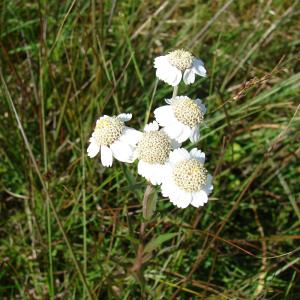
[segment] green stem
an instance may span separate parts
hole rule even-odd
[[[52,247],[52,237],[51,222],[51,218],[50,205],[48,199],[46,202],[46,212],[47,234],[48,251],[49,269],[49,289],[50,299],[54,299],[54,283],[53,270]],[[48,172],[48,168],[47,145],[46,141],[45,108],[45,103],[43,87],[43,82],[44,70],[41,66],[39,77],[39,91],[41,107],[42,125],[42,148],[43,152],[44,172],[46,173]],[[43,47],[41,47],[40,56],[40,65],[42,66],[46,65],[42,55]],[[48,190],[48,184],[49,183],[45,182],[46,187]]]
[[[178,92],[178,85],[173,87],[173,91],[172,98],[175,98],[177,96]]]

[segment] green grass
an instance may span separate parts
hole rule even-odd
[[[2,0],[0,4],[0,194],[0,299],[296,299],[300,299],[300,259],[299,144],[300,42],[300,1],[147,1],[41,1]],[[190,86],[179,85],[179,93],[202,98],[207,107],[206,122],[198,147],[207,154],[207,169],[214,174],[214,190],[207,205],[200,209],[191,208],[177,209],[155,189],[150,198],[157,199],[156,212],[146,223],[145,233],[141,235],[142,203],[146,182],[136,174],[137,164],[127,165],[115,161],[112,168],[103,168],[98,159],[89,159],[86,155],[87,141],[100,114],[134,113],[130,126],[140,129],[153,118],[153,109],[164,104],[164,98],[172,96],[172,88],[156,80],[152,62],[155,57],[178,47],[188,48],[205,62],[209,76]]]

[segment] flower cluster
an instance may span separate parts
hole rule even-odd
[[[132,114],[121,114],[117,116],[104,116],[97,120],[95,128],[90,140],[90,144],[87,150],[89,157],[95,157],[100,151],[102,164],[107,167],[112,166],[113,157],[120,161],[130,163],[138,159],[138,174],[144,177],[153,185],[160,185],[163,197],[168,197],[173,204],[183,209],[189,205],[196,207],[203,206],[208,200],[208,196],[212,190],[212,177],[204,167],[205,155],[201,150],[194,148],[189,152],[181,146],[187,139],[194,143],[199,142],[200,132],[199,128],[203,122],[206,108],[200,99],[192,99],[187,96],[180,96],[174,95],[171,99],[165,99],[166,104],[154,110],[155,121],[146,125],[143,132],[125,126],[125,122],[131,120]],[[206,73],[203,62],[193,56],[190,52],[180,49],[171,52],[166,55],[155,58],[154,63],[156,70],[156,76],[161,80],[175,87],[179,84],[182,78],[186,85],[195,82],[195,74],[205,77]]]

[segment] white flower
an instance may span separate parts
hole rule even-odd
[[[201,60],[196,58],[188,51],[182,49],[178,49],[180,50],[175,50],[166,55],[155,58],[154,62],[154,66],[157,70],[156,71],[156,76],[161,80],[173,86],[177,86],[180,82],[182,78],[182,72],[185,84],[190,84],[194,83],[195,79],[195,74],[204,77],[206,76],[206,69],[204,68],[204,64]]]
[[[190,204],[195,207],[203,206],[208,200],[208,196],[211,192],[213,188],[212,183],[212,177],[203,166],[205,159],[205,154],[196,148],[193,149],[189,152],[181,147],[180,149],[176,149],[170,153],[169,161],[166,165],[164,177],[161,187],[162,193],[164,197],[168,197],[173,204],[181,208],[185,208]]]
[[[121,115],[110,117],[105,115],[97,120],[95,129],[89,141],[90,144],[87,150],[88,156],[92,158],[96,156],[101,151],[101,161],[103,165],[107,167],[111,166],[113,161],[113,157],[120,161],[129,163],[133,162],[135,158],[134,155],[135,148],[138,141],[141,137],[142,133],[134,129],[125,126],[124,122],[128,121],[132,118],[132,114],[119,114]]]
[[[170,138],[174,139],[181,143],[187,140],[188,138],[194,143],[198,141],[200,137],[199,124],[203,122],[203,118],[206,111],[206,107],[202,103],[200,99],[193,100],[186,96],[178,96],[172,99],[166,99],[166,103],[170,104],[158,108],[154,110],[155,117],[160,126],[164,127],[164,131],[170,136]]]
[[[148,180],[154,185],[161,184],[162,180],[162,175],[164,174],[165,162],[168,160],[171,150],[176,148],[180,146],[176,141],[170,139],[164,131],[159,129],[158,122],[153,122],[145,126],[143,134],[137,145],[136,151],[136,155],[139,160],[138,167],[138,174],[139,174]]]

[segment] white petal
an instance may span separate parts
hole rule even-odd
[[[127,113],[125,113],[121,113],[123,114],[120,114],[116,117],[119,119],[124,122],[126,122],[130,120],[131,120],[132,116],[132,114],[130,113],[125,114]]]
[[[169,64],[169,62],[166,56],[158,56],[160,57],[156,57],[154,60],[154,67],[157,68],[164,66],[165,64]]]
[[[173,185],[174,186],[170,186],[169,196],[170,202],[179,207],[178,204],[178,203],[180,200],[180,196],[181,192],[178,188],[177,186]]]
[[[149,164],[148,164],[145,162],[141,160],[140,162],[139,160],[138,167],[138,173],[142,176],[148,180],[149,180],[149,176],[151,172],[150,169]]]
[[[206,192],[202,190],[203,191],[198,192],[201,194],[203,202],[204,202],[204,204],[208,202],[208,196]]]
[[[166,185],[161,185],[161,192],[163,197],[169,197],[170,199],[170,187]]]
[[[118,160],[124,162],[132,163],[134,160],[134,148],[128,144],[119,140],[118,140],[111,144],[110,147],[111,149],[114,157]]]
[[[192,199],[192,193],[181,191],[180,196],[180,198],[178,202],[177,201],[177,206],[181,208],[185,208],[191,203]]]
[[[172,120],[176,119],[175,118],[173,110],[171,106],[169,105],[165,105],[154,110],[154,113],[156,120],[160,125],[161,126],[166,126],[171,124]]]
[[[162,180],[161,175],[163,173],[162,168],[163,168],[162,165],[156,164],[155,164],[150,167],[149,181],[154,185],[158,185],[161,184]]]
[[[168,72],[167,74],[168,70],[168,65],[167,67],[163,66],[159,66],[161,67],[157,68],[156,73],[156,77],[163,81],[165,81],[168,75],[167,76]]]
[[[156,121],[152,121],[154,122],[147,124],[144,128],[144,130],[145,132],[156,131],[159,129],[159,126],[157,122]]]
[[[198,159],[196,160],[200,161],[203,165],[205,161],[205,153],[200,150],[196,149],[198,148],[193,148],[190,152],[190,156],[193,158]]]
[[[172,148],[175,149],[180,148],[182,144],[177,141],[174,139],[170,139]]]
[[[164,59],[160,59],[160,62],[156,64],[156,68],[157,68],[156,72],[156,76],[160,79],[164,81],[168,80],[169,75],[171,72],[171,66],[168,60],[166,58]]]
[[[164,197],[168,197],[171,195],[175,192],[175,194],[178,188],[174,183],[174,182],[172,178],[172,169],[169,164],[169,168],[168,165],[165,165],[164,174],[163,172],[162,178],[161,191]]]
[[[108,167],[112,166],[113,157],[112,156],[112,152],[110,148],[106,146],[101,146],[101,162],[103,166]]]
[[[186,84],[188,85],[194,83],[195,79],[195,73],[193,69],[192,68],[190,69],[186,69],[183,76],[183,79],[185,83]]]
[[[139,160],[138,167],[138,173],[149,181],[151,179],[149,178],[151,174],[151,165],[141,160],[140,162]]]
[[[182,78],[182,72],[178,69],[176,67],[172,66],[170,69],[169,79],[170,81],[166,83],[168,83],[173,86],[177,86],[180,82]]]
[[[207,193],[208,196],[212,191],[213,189],[212,180],[212,176],[209,174],[208,173],[206,185],[202,188],[203,191]]]
[[[169,185],[173,184],[172,175],[173,168],[170,162],[168,161],[167,161],[164,166],[163,171],[162,178],[162,182],[163,182]]]
[[[121,136],[119,139],[120,141],[125,142],[126,142],[131,145],[136,145],[141,138],[143,134],[143,133],[139,131],[132,128],[126,127],[125,127]]]
[[[213,178],[211,174],[208,174],[207,177],[207,184],[211,185],[212,184],[212,180]]]
[[[90,140],[91,142],[87,149],[87,155],[91,158],[95,157],[99,152],[100,150],[100,146],[95,143],[96,142],[92,139]]]
[[[163,61],[163,63],[160,62],[157,68],[156,72],[156,76],[163,81],[169,84],[170,85],[175,86],[179,84],[181,80],[182,76],[182,72],[180,70],[173,66],[168,62]]]
[[[168,136],[171,143],[171,145],[172,149],[176,149],[180,147],[181,147],[182,144],[178,142],[175,138],[171,138],[169,134],[169,132],[174,133],[171,126],[167,126],[169,127],[165,127],[160,130],[160,131],[164,133]]]
[[[192,128],[190,137],[190,141],[193,143],[195,143],[199,141],[200,137],[200,135],[199,126],[194,126],[196,127]]]
[[[138,173],[144,177],[154,185],[158,185],[162,183],[162,179],[164,172],[164,167],[166,166],[159,164],[150,164],[143,161],[140,161],[138,165]]]
[[[138,163],[138,174],[144,177],[145,175],[145,168],[144,164],[145,164],[141,159]]]
[[[170,194],[165,197],[168,197],[169,199],[172,204],[177,206],[177,196],[174,192],[174,194]]]
[[[182,127],[182,131],[180,135],[177,137],[176,138],[177,141],[181,143],[185,141],[190,137],[192,129],[188,126],[184,125]]]
[[[201,99],[197,98],[199,99],[195,99],[195,101],[200,108],[203,114],[207,113],[206,112],[206,106],[202,103]]]
[[[187,150],[183,148],[178,148],[180,149],[176,149],[171,152],[169,158],[171,164],[173,165],[180,161],[187,159],[190,159],[190,155],[188,151]]]
[[[165,99],[165,102],[168,104],[172,104],[173,100],[173,98],[169,99]]]
[[[195,206],[193,207],[198,207],[203,206],[206,202],[207,204],[208,198],[207,194],[203,191],[200,191],[196,193],[193,193],[191,205]]]
[[[204,64],[202,60],[194,58],[194,60],[193,58],[192,68],[196,74],[200,75],[198,76],[206,77],[206,69],[204,68]]]
[[[176,139],[177,141],[178,136],[180,136],[182,134],[183,128],[184,125],[183,125],[177,121],[176,121],[171,124],[167,125],[169,126],[164,127],[164,132],[172,139]]]
[[[161,192],[163,196],[164,197],[168,197],[170,192],[170,190],[169,185],[165,182],[163,182],[161,186]]]

